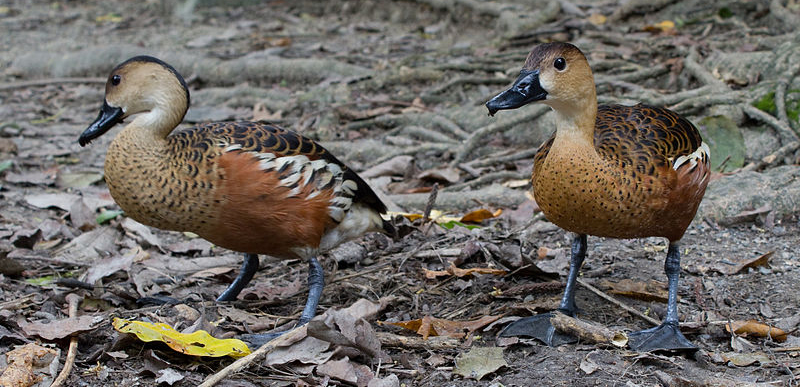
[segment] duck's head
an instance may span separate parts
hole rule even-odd
[[[155,131],[155,135],[165,136],[181,122],[189,106],[189,92],[184,79],[172,66],[156,58],[148,56],[136,56],[120,64],[113,69],[106,82],[104,103],[97,118],[79,137],[80,146],[84,146],[130,116],[141,113],[137,120],[141,120],[139,127]]]
[[[581,108],[588,102],[596,105],[596,98],[594,82],[591,70],[585,57],[581,51],[573,45],[568,43],[547,43],[535,47],[529,54],[519,76],[508,90],[502,92],[486,103],[490,115],[494,115],[498,110],[518,108],[527,104],[540,101],[550,106],[557,111],[573,108]]]

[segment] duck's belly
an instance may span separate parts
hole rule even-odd
[[[665,187],[652,177],[627,174],[608,165],[599,165],[574,154],[561,158],[552,155],[533,172],[533,192],[537,203],[549,220],[560,227],[573,232],[598,236],[620,238],[635,238],[651,236],[667,236],[668,232],[662,229],[663,219],[660,219],[667,202]]]

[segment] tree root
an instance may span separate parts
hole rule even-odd
[[[508,188],[495,184],[475,190],[463,192],[439,192],[437,198],[437,207],[465,211],[476,207],[477,203],[501,207],[513,207],[527,200],[524,190],[516,190]],[[426,192],[417,194],[402,194],[388,195],[389,199],[397,205],[407,210],[421,210],[425,208],[429,196]]]
[[[483,139],[490,135],[503,132],[512,128],[519,124],[526,123],[530,123],[540,116],[549,111],[549,107],[542,105],[536,105],[524,110],[507,120],[491,124],[475,131],[470,136],[456,153],[453,160],[450,164],[452,168],[463,162],[469,154],[481,145]]]
[[[33,52],[19,56],[13,61],[7,73],[27,77],[45,76],[58,77],[72,77],[76,76],[106,74],[113,66],[135,55],[148,54],[156,56],[172,65],[186,76],[193,74],[209,84],[223,86],[246,82],[287,82],[310,83],[319,82],[326,78],[337,77],[369,77],[373,75],[372,70],[338,61],[320,58],[285,58],[274,56],[261,57],[253,54],[230,60],[222,60],[198,56],[187,52],[178,52],[170,50],[156,52],[132,45],[117,45],[87,48],[73,53]]]
[[[73,335],[70,339],[67,356],[64,363],[64,367],[51,385],[51,387],[59,387],[64,384],[64,383],[69,376],[74,365],[77,353],[78,337]],[[78,311],[78,307],[83,298],[73,293],[71,293],[66,296],[68,302],[69,318],[77,318]]]
[[[612,23],[621,21],[634,14],[645,14],[657,11],[675,2],[677,0],[629,0],[615,10],[608,18],[608,23]]]
[[[792,64],[788,70],[780,77],[776,86],[775,93],[775,103],[778,119],[793,129],[797,135],[800,135],[797,123],[790,121],[786,111],[786,91],[793,79],[800,71],[800,61]]]
[[[775,17],[783,22],[788,29],[795,30],[800,26],[800,17],[794,13],[788,10],[782,5],[780,0],[771,0],[769,8],[771,14]]]
[[[751,117],[759,120],[773,127],[779,134],[782,143],[786,144],[791,142],[800,140],[797,134],[787,124],[749,104],[745,104],[741,107],[745,113]]]
[[[762,158],[759,162],[752,162],[748,164],[741,168],[742,171],[755,171],[760,170],[791,153],[800,148],[800,142],[794,141],[782,146],[777,150],[771,154]]]
[[[525,179],[530,177],[530,172],[498,171],[495,172],[484,174],[477,178],[469,181],[449,186],[444,189],[445,191],[450,192],[458,191],[463,189],[496,182],[496,181],[515,180]]]
[[[86,84],[105,84],[106,80],[105,78],[96,78],[77,77],[73,78],[62,78],[40,79],[25,81],[5,83],[0,84],[0,91],[12,90],[17,89],[33,87],[46,86],[57,84],[77,83]]]

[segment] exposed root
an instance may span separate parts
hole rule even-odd
[[[64,383],[69,376],[74,365],[77,353],[78,337],[73,335],[70,339],[67,355],[64,363],[64,367],[51,385],[51,387],[59,387],[64,384]],[[69,304],[69,318],[77,318],[79,304],[83,298],[73,293],[69,293],[66,297]]]
[[[743,111],[749,116],[759,120],[773,127],[778,133],[781,139],[781,142],[785,144],[794,141],[800,140],[797,134],[785,123],[749,104],[744,104],[742,107]]]

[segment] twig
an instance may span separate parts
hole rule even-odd
[[[56,84],[79,83],[87,83],[91,84],[96,83],[104,84],[107,80],[105,78],[87,77],[68,77],[66,78],[59,78],[43,79],[23,81],[0,84],[0,91],[3,91],[16,89],[33,87],[46,86]]]
[[[64,384],[70,373],[74,365],[77,352],[78,338],[76,335],[72,335],[69,345],[67,355],[65,360],[64,367],[51,385],[51,387],[58,387]],[[77,318],[78,306],[82,298],[72,292],[65,297],[69,304],[69,318]]]
[[[1,302],[0,303],[0,310],[7,309],[21,309],[21,305],[26,303],[30,301],[35,297],[36,293],[32,293],[23,296],[17,299]]]
[[[800,139],[796,133],[788,126],[768,113],[764,112],[749,104],[744,104],[741,109],[751,117],[759,120],[773,127],[777,131],[781,138],[783,143],[788,143],[794,141],[799,141]]]
[[[428,200],[424,209],[422,221],[423,223],[427,223],[430,219],[430,215],[433,208],[435,204],[438,193],[439,187],[438,183],[434,183],[434,184],[430,193]]]
[[[266,343],[250,354],[237,360],[215,374],[208,377],[204,381],[199,387],[211,387],[227,378],[232,374],[237,372],[243,369],[252,363],[257,361],[276,349],[277,347],[290,345],[297,341],[301,340],[307,336],[305,326],[301,326],[290,331]]]
[[[354,278],[381,271],[385,270],[386,266],[391,265],[388,263],[384,263],[372,268],[366,270],[362,270],[358,272],[340,277],[336,277],[331,280],[330,283],[334,283],[349,279]]]
[[[743,171],[747,171],[760,170],[799,148],[800,148],[800,142],[795,141],[790,143],[783,146],[771,154],[762,158],[759,162],[752,162],[748,164],[741,169]]]
[[[656,326],[660,325],[659,321],[651,317],[645,315],[633,308],[625,304],[613,297],[605,293],[584,281],[584,280],[578,277],[577,282],[584,287],[604,299],[616,305],[622,309]]]

